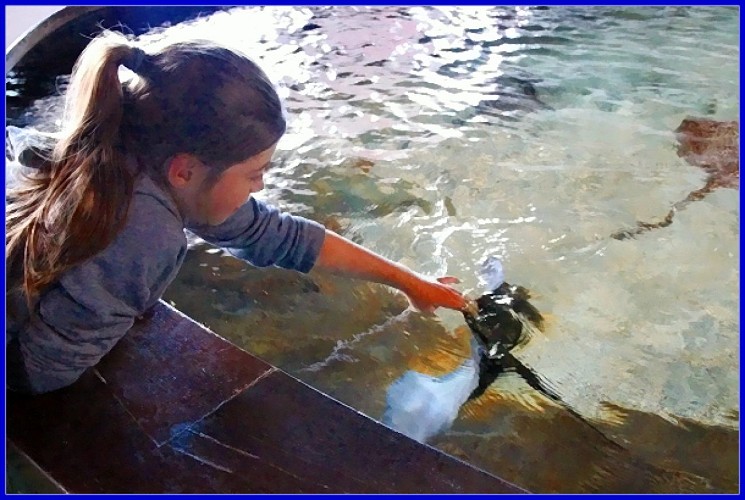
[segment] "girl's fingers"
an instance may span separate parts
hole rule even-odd
[[[438,278],[437,279],[438,282],[444,284],[458,284],[461,282],[458,278],[450,276],[447,276]]]

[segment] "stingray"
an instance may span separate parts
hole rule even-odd
[[[457,113],[450,123],[456,126],[463,126],[473,119],[479,117],[488,119],[493,118],[500,120],[503,125],[507,122],[515,122],[519,121],[528,114],[541,111],[550,111],[555,109],[542,100],[537,87],[538,80],[533,78],[501,75],[481,85],[486,89],[481,100],[475,105]]]
[[[735,121],[718,121],[704,118],[686,117],[675,131],[678,142],[677,154],[690,164],[701,168],[708,174],[703,187],[691,192],[682,200],[675,203],[663,219],[658,222],[637,222],[637,227],[618,231],[611,236],[620,240],[629,238],[650,230],[665,227],[672,224],[675,213],[694,201],[700,200],[713,191],[719,188],[739,188],[739,123]]]
[[[511,116],[515,113],[526,113],[544,110],[554,110],[551,106],[542,101],[534,84],[535,80],[526,78],[507,76],[500,76],[493,80],[494,90],[487,99],[482,100],[476,107],[477,113],[495,116],[507,119],[516,119]]]
[[[622,448],[563,400],[545,379],[524,363],[512,352],[514,348],[525,345],[531,338],[530,331],[544,330],[544,318],[537,308],[530,303],[530,292],[522,286],[509,284],[505,281],[501,263],[497,258],[491,257],[484,262],[482,270],[482,280],[486,282],[487,291],[470,304],[470,308],[462,313],[479,347],[478,357],[479,365],[478,383],[467,399],[471,400],[480,397],[503,373],[514,372],[522,378],[531,387],[556,403],[616,448]]]

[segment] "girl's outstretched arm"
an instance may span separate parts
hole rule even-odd
[[[327,230],[323,244],[313,269],[326,271],[347,277],[361,279],[391,286],[403,292],[415,308],[425,312],[431,312],[440,307],[461,310],[467,307],[466,300],[462,294],[448,285],[460,282],[455,277],[444,277],[434,280],[421,276],[403,265],[391,261],[361,246]]]

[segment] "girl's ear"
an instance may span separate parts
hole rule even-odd
[[[182,188],[189,187],[198,177],[198,169],[202,166],[197,158],[190,154],[184,153],[180,153],[168,159],[166,171],[168,180],[171,185],[176,188]]]

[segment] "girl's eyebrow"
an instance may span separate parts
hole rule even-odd
[[[270,167],[271,169],[272,163],[271,159],[270,161],[268,161],[260,167],[252,171],[253,172],[260,172],[269,170]]]

